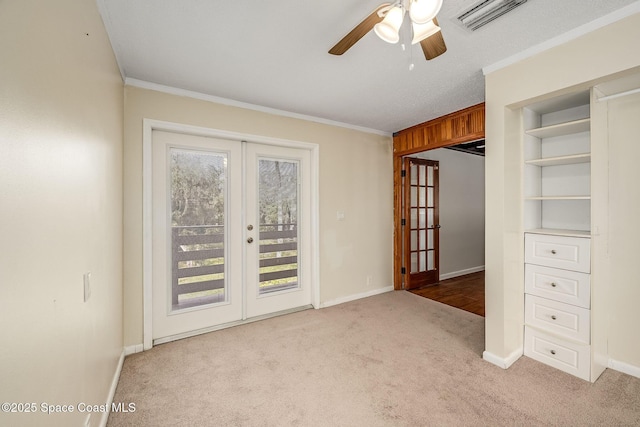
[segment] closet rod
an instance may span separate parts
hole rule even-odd
[[[635,88],[637,89],[629,90],[627,91],[598,98],[598,101],[606,101],[608,100],[633,94],[640,92],[640,88]]]

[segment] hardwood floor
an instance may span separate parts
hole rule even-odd
[[[484,281],[485,276],[483,271],[441,281],[434,285],[430,285],[417,289],[409,291],[417,295],[427,298],[483,316],[485,316]]]

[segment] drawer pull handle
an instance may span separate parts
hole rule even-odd
[[[556,353],[556,351],[554,350],[550,350],[550,353],[553,355],[557,354]]]
[[[551,253],[555,255],[557,253],[555,249],[553,249],[552,248]]]
[[[557,284],[554,282],[552,282],[551,285],[551,287],[555,287],[553,288],[557,287]]]
[[[552,315],[551,318],[552,320],[556,320],[558,318],[554,315]]]

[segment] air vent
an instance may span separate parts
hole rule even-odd
[[[517,7],[526,2],[528,0],[484,0],[477,3],[470,8],[462,12],[457,18],[460,23],[469,30],[474,31],[480,28]]]

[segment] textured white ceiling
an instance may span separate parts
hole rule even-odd
[[[330,48],[383,1],[379,0],[278,0],[97,0],[119,64],[125,77],[251,104],[387,132],[397,131],[483,101],[484,95],[483,68],[565,33],[640,0],[532,0],[475,32],[469,32],[454,22],[458,13],[478,0],[445,0],[438,18],[449,51],[432,61],[426,61],[418,44],[403,52],[399,45],[386,44],[371,31],[341,57],[327,54]],[[412,72],[408,69],[412,60],[416,64]]]

